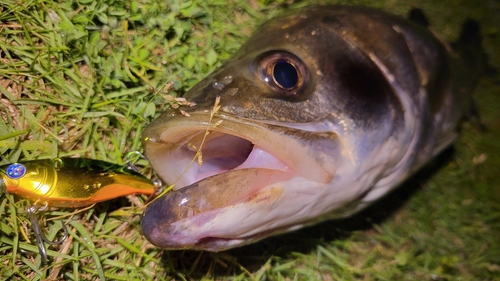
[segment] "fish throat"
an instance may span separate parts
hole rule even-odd
[[[208,135],[205,137],[207,131],[198,131],[192,139],[177,149],[172,154],[172,159],[176,159],[185,158],[185,160],[199,160],[186,167],[186,179],[180,181],[190,184],[213,175],[219,174],[236,168],[242,165],[248,158],[254,149],[254,144],[248,140],[232,135],[214,131],[208,131]],[[177,179],[173,178],[172,185]],[[198,150],[200,153],[198,157]]]

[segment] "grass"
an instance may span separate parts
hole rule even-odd
[[[471,123],[463,124],[461,137],[454,149],[446,152],[433,164],[421,171],[397,190],[365,211],[351,218],[328,222],[230,251],[215,253],[188,251],[163,251],[150,245],[140,234],[140,213],[145,197],[129,197],[98,204],[87,210],[49,210],[41,218],[50,240],[61,235],[59,217],[68,225],[70,236],[61,246],[49,246],[50,266],[42,266],[26,211],[27,201],[9,194],[0,196],[0,279],[5,280],[299,280],[500,280],[500,204],[500,178],[497,171],[500,166],[500,115],[498,111],[500,83],[499,75],[482,79],[475,94],[487,131],[483,133]],[[15,1],[0,0],[0,138],[1,164],[22,160],[68,156],[86,157],[120,163],[127,152],[140,149],[140,134],[146,125],[175,101],[169,96],[182,94],[233,54],[258,23],[287,7],[292,1],[192,1],[141,1],[87,0],[53,1],[49,0]],[[498,3],[483,4],[448,0],[437,4],[432,1],[419,2],[436,30],[446,38],[454,39],[464,18],[473,17],[481,22],[485,36],[484,44],[493,65],[500,69],[500,24],[497,15],[500,10]],[[354,1],[349,3],[369,5],[404,15],[413,2],[390,0]]]

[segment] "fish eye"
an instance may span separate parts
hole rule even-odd
[[[300,95],[306,88],[309,77],[309,73],[307,68],[303,61],[293,54],[285,51],[272,51],[264,53],[257,58],[254,65],[254,69],[258,77],[265,83],[276,93],[282,96],[289,97],[295,97]]]
[[[298,84],[299,80],[298,74],[296,68],[290,63],[285,60],[278,60],[274,66],[273,71],[273,77],[275,84],[285,90],[288,90],[293,88]]]

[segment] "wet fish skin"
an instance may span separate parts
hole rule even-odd
[[[158,198],[147,207],[142,219],[143,232],[147,239],[159,247],[171,249],[196,249],[218,251],[254,242],[268,236],[296,229],[322,220],[348,216],[364,208],[385,194],[454,141],[456,127],[470,101],[470,93],[475,82],[463,75],[465,67],[460,59],[450,56],[445,45],[422,26],[391,14],[367,8],[346,6],[323,6],[294,11],[275,18],[262,25],[232,59],[188,92],[184,98],[196,102],[197,107],[185,109],[192,117],[184,117],[175,110],[169,110],[148,126],[144,133],[144,149],[154,168],[167,183],[176,183],[174,191]],[[210,112],[218,96],[221,107],[212,122],[222,121],[219,126],[213,128],[203,148],[204,162],[201,167],[194,165],[178,180],[193,156],[209,123]],[[288,89],[280,86],[272,71],[277,61],[287,61],[296,69],[298,78],[296,86]]]

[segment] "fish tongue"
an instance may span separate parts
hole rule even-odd
[[[228,172],[212,176],[185,187],[168,193],[156,199],[148,205],[144,213],[142,221],[142,225],[144,233],[153,228],[158,229],[161,225],[166,226],[177,221],[185,219],[207,212],[248,200],[257,193],[262,188],[291,178],[292,173],[275,170],[250,168],[250,169],[233,170]]]

